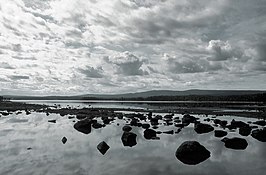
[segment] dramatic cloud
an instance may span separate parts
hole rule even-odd
[[[142,69],[141,68],[145,60],[142,60],[136,56],[131,53],[127,52],[125,52],[116,56],[110,57],[105,57],[105,59],[107,62],[112,64],[117,67],[117,73],[120,74],[127,76],[142,75],[148,74],[148,72],[147,72]]]
[[[266,22],[266,0],[244,0],[240,1],[224,0],[203,0],[199,1],[183,0],[116,0],[112,1],[78,0],[0,0],[0,93],[48,94],[112,93],[149,90],[154,89],[188,89],[192,88],[205,89],[265,89],[266,40],[265,36]]]

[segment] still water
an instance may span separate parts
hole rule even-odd
[[[91,133],[86,135],[75,130],[73,127],[75,119],[68,119],[68,116],[61,117],[60,115],[54,114],[47,116],[43,113],[34,113],[27,115],[23,112],[22,114],[5,116],[0,117],[0,174],[39,175],[71,175],[75,174],[80,175],[133,175],[137,174],[150,175],[180,175],[195,174],[199,175],[210,174],[226,175],[237,174],[246,175],[255,174],[264,174],[266,169],[266,143],[260,142],[250,136],[244,137],[239,135],[237,131],[233,132],[228,131],[227,137],[231,138],[235,136],[245,138],[249,144],[246,150],[234,150],[226,148],[220,138],[214,137],[214,132],[203,134],[197,134],[194,130],[192,124],[185,128],[180,133],[172,135],[159,134],[160,140],[146,140],[143,136],[143,128],[133,127],[133,131],[137,136],[137,145],[133,147],[124,147],[121,140],[122,133],[122,127],[126,124],[125,120],[116,119],[112,124],[100,129],[92,129]],[[175,156],[175,151],[183,142],[189,140],[193,140],[197,141],[208,149],[211,153],[211,157],[205,161],[197,165],[186,165],[179,161]],[[96,148],[101,141],[105,141],[110,147],[106,154],[102,155]],[[256,119],[241,118],[230,116],[219,116],[219,119],[224,119],[230,122],[233,118],[237,120],[246,121],[256,121]],[[160,125],[157,131],[178,130],[173,126],[168,126]],[[63,136],[68,139],[65,145],[61,141]],[[56,119],[56,123],[50,123],[48,120]],[[203,122],[204,116],[196,116]],[[177,114],[175,116],[183,117]]]

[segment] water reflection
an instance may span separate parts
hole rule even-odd
[[[266,144],[258,141],[250,136],[245,137],[241,136],[236,132],[228,132],[227,138],[238,137],[245,138],[249,144],[246,150],[234,150],[226,148],[220,138],[214,137],[214,132],[198,134],[194,131],[193,123],[183,129],[177,134],[159,134],[160,140],[146,140],[143,136],[144,129],[137,127],[133,127],[131,132],[137,135],[136,139],[137,145],[133,147],[124,147],[121,138],[123,133],[122,128],[126,123],[126,121],[118,119],[111,124],[101,129],[92,129],[91,133],[87,135],[79,132],[73,128],[73,119],[68,119],[68,116],[61,117],[60,115],[51,114],[47,116],[43,113],[33,113],[26,116],[24,112],[22,114],[16,115],[2,116],[0,119],[0,174],[59,174],[71,174],[107,175],[111,174],[122,175],[145,174],[149,175],[160,174],[176,175],[191,174],[239,174],[263,174],[266,168]],[[186,165],[176,159],[175,154],[176,149],[186,140],[196,140],[211,152],[211,157],[205,161],[195,166]],[[110,147],[104,156],[97,150],[97,145],[104,140]],[[173,125],[169,126],[159,125],[158,131],[178,130]],[[218,119],[231,121],[233,117],[222,116]],[[235,120],[248,121],[256,121],[255,119],[237,118]],[[63,137],[67,137],[67,141],[64,145],[61,141]],[[56,120],[56,123],[51,123],[47,120]],[[182,115],[174,115],[180,117]]]

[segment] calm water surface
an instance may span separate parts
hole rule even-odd
[[[192,124],[182,130],[180,133],[172,135],[163,134],[159,135],[160,140],[144,140],[142,128],[133,127],[133,132],[137,134],[137,145],[133,147],[124,147],[121,141],[122,131],[125,121],[117,119],[112,124],[100,129],[92,129],[91,133],[86,135],[75,130],[73,127],[75,119],[68,119],[68,116],[61,117],[60,115],[54,114],[47,116],[43,113],[33,113],[26,116],[24,112],[18,115],[13,114],[0,117],[0,174],[39,175],[71,175],[75,174],[86,175],[133,175],[138,174],[157,175],[175,175],[196,174],[200,175],[209,174],[227,175],[236,174],[246,175],[255,174],[264,174],[266,169],[266,143],[260,142],[250,136],[244,137],[248,142],[248,146],[246,150],[234,150],[225,148],[223,143],[220,139],[215,137],[213,132],[198,135],[194,130]],[[186,140],[196,140],[206,147],[211,153],[211,157],[205,161],[195,166],[186,165],[176,159],[175,154],[176,149]],[[96,147],[102,141],[104,141],[111,147],[104,156],[100,154]],[[218,118],[230,121],[233,119],[245,121],[256,121],[256,119],[241,118],[230,116],[222,116]],[[165,126],[161,125],[157,130],[163,131],[172,130],[178,130],[173,126]],[[241,137],[237,132],[229,132],[228,137],[236,136]],[[61,142],[62,137],[67,137],[66,145]],[[52,119],[56,119],[57,123],[48,123]],[[197,116],[203,120],[204,116]]]

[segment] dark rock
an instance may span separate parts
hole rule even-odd
[[[48,120],[48,122],[52,123],[56,123],[56,120]]]
[[[250,127],[240,127],[239,130],[239,134],[243,136],[247,136],[250,135],[252,128]]]
[[[117,118],[119,119],[123,119],[123,114],[117,114]]]
[[[243,150],[247,148],[248,144],[246,140],[242,138],[239,138],[236,137],[232,138],[225,138],[221,140],[221,141],[225,143],[225,147],[228,148],[232,149]]]
[[[72,119],[76,117],[73,116],[69,116],[68,119]]]
[[[210,151],[209,151],[197,141],[187,141],[183,143],[182,143],[176,151],[175,156],[176,154],[177,159],[184,163],[185,164],[191,165],[195,165],[200,163],[206,160],[210,157]]]
[[[152,139],[156,137],[156,131],[151,129],[146,129],[144,132],[144,138],[147,139]]]
[[[266,125],[266,121],[264,120],[259,120],[255,122],[252,123],[254,124],[262,126],[265,126]]]
[[[218,119],[214,119],[213,123],[214,122],[216,124],[220,124],[221,122],[222,121]]]
[[[132,127],[131,127],[127,125],[126,125],[124,126],[123,126],[122,130],[126,132],[128,132],[132,130]]]
[[[27,150],[31,150],[33,148],[29,147],[28,146]]]
[[[158,119],[156,118],[152,118],[150,119],[151,125],[158,125]]]
[[[175,124],[175,127],[183,128],[184,126],[184,125],[180,123],[181,124]]]
[[[174,132],[177,134],[182,131],[181,130],[180,128],[176,130],[178,131]]]
[[[103,141],[97,145],[97,148],[101,153],[103,155],[107,152],[110,147],[106,142]]]
[[[64,144],[67,142],[67,138],[65,137],[63,137],[61,141],[62,141],[63,145]]]
[[[27,116],[28,115],[32,113],[28,110],[25,110]]]
[[[21,113],[23,112],[20,111],[16,112],[16,115],[23,114]]]
[[[77,114],[76,117],[78,120],[82,120],[88,117],[87,116],[86,114]]]
[[[152,118],[152,112],[149,112],[147,115],[149,120],[150,119]]]
[[[251,136],[256,139],[262,142],[266,142],[266,128],[262,129],[257,129],[252,131]]]
[[[240,121],[235,121],[234,118],[231,122],[231,126],[234,128],[247,127],[249,127],[249,125],[244,122]]]
[[[227,125],[227,121],[225,120],[221,120],[220,123],[221,126],[224,127]]]
[[[203,120],[209,122],[210,122],[210,118],[206,118],[206,119]]]
[[[111,120],[107,118],[104,118],[103,121],[103,123],[107,125],[108,123],[109,125]]]
[[[158,129],[158,126],[152,126],[153,129]]]
[[[98,129],[103,127],[102,124],[95,122],[97,123],[93,122],[95,123],[92,123],[92,126],[94,129]]]
[[[222,130],[215,130],[214,132],[214,136],[217,137],[223,137],[227,135],[227,132]]]
[[[146,123],[144,123],[143,125],[142,123],[142,128],[146,129],[150,128],[150,124]]]
[[[90,119],[87,119],[79,121],[78,122],[74,124],[74,127],[76,130],[85,134],[89,134],[91,131],[91,123],[92,123]]]
[[[191,123],[192,123],[196,122],[196,118],[188,114],[185,114],[182,119],[182,124],[186,126],[190,124]]]
[[[156,114],[155,119],[160,120],[162,120],[162,116],[161,115],[157,115]]]
[[[207,124],[197,123],[194,125],[194,129],[198,134],[207,133],[213,131],[214,129],[211,125]]]
[[[174,134],[174,130],[171,130],[169,131],[162,132],[165,134]]]
[[[121,138],[122,142],[124,146],[128,146],[131,147],[136,145],[137,144],[136,139],[137,135],[135,133],[129,132],[124,132]]]
[[[169,119],[172,120],[173,119],[173,115],[171,114],[166,115],[164,117],[165,119]]]

